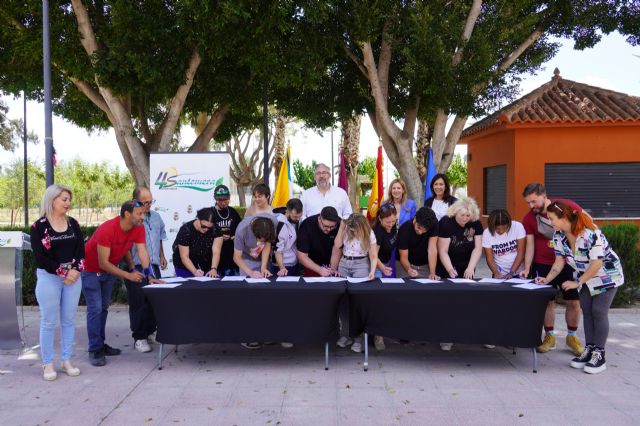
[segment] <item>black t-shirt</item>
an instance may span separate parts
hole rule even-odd
[[[84,267],[84,240],[82,232],[78,223],[75,219],[69,217],[67,221],[68,225],[64,232],[58,232],[53,229],[47,218],[43,216],[33,224],[30,231],[31,239],[31,245],[38,268],[43,269],[52,274],[56,274],[60,276],[65,276],[69,267],[81,271]]]
[[[376,242],[379,247],[378,257],[381,262],[386,264],[390,259],[393,252],[397,248],[398,229],[397,224],[393,226],[390,232],[387,232],[379,222],[377,222],[373,230],[376,238]]]
[[[439,223],[439,232],[438,236],[442,238],[450,238],[450,242],[448,252],[452,264],[460,276],[467,267],[472,253],[475,247],[475,236],[481,236],[483,232],[483,228],[480,220],[469,222],[463,227],[456,222],[455,217],[444,216]]]
[[[335,238],[338,231],[338,225],[329,234],[325,234],[320,228],[318,221],[319,213],[305,219],[300,225],[297,237],[297,250],[304,253],[307,253],[312,261],[321,266],[330,264],[332,250]]]
[[[173,263],[175,267],[186,269],[180,258],[179,249],[179,245],[189,247],[189,258],[196,268],[206,271],[211,270],[212,254],[212,248],[214,239],[222,236],[220,231],[216,226],[203,234],[194,227],[194,220],[182,224],[180,229],[173,244]]]
[[[213,205],[213,221],[220,230],[221,235],[225,235],[234,236],[239,223],[242,220],[238,212],[233,207],[229,207],[219,210]],[[233,261],[234,243],[232,239],[224,240],[221,253],[220,262],[217,270],[221,273],[227,269],[237,269],[237,267]]]
[[[410,264],[417,266],[428,265],[428,248],[429,238],[436,237],[438,236],[438,223],[419,236],[415,231],[413,221],[413,219],[404,223],[400,228],[398,234],[398,241],[397,245],[399,250],[408,250],[408,259]]]

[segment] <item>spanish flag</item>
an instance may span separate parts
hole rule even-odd
[[[378,149],[375,174],[370,197],[368,202],[367,217],[371,222],[376,217],[379,206],[380,208],[384,193],[383,183],[382,166],[383,157],[382,152],[382,146],[380,143]]]
[[[284,207],[288,201],[292,196],[292,181],[290,167],[290,147],[287,146],[276,184],[276,189],[272,203],[272,207]]]

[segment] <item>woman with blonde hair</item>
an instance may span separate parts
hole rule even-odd
[[[416,213],[416,206],[414,200],[407,198],[407,190],[405,182],[401,179],[397,178],[390,183],[387,196],[383,204],[393,204],[397,213],[398,222],[399,226],[412,219]]]
[[[375,278],[378,256],[378,248],[375,235],[370,226],[366,217],[358,213],[353,213],[347,219],[342,221],[334,242],[334,247],[331,264],[332,268],[336,268],[341,276],[346,277],[362,278],[366,277],[371,280]],[[357,337],[351,347],[354,352],[362,352],[362,337]]]
[[[438,248],[439,261],[436,274],[442,277],[456,278],[460,276],[469,279],[473,278],[475,274],[475,268],[482,254],[482,241],[483,227],[479,220],[480,212],[474,198],[466,197],[455,202],[449,209],[446,216],[439,221]],[[441,343],[441,349],[445,351],[451,350],[452,343]]]
[[[72,191],[69,187],[53,184],[46,189],[41,202],[40,217],[31,227],[31,244],[37,267],[37,281],[35,294],[39,305],[41,317],[40,328],[40,343],[42,359],[43,379],[50,381],[56,379],[57,373],[53,364],[54,352],[54,338],[58,317],[61,325],[61,371],[71,376],[79,376],[80,370],[71,363],[75,334],[75,317],[82,286],[80,273],[84,268],[84,237],[77,221],[67,215],[71,205]]]

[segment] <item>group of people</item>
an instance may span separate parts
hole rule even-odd
[[[269,202],[271,195],[269,186],[260,183],[253,188],[253,203],[242,218],[229,204],[230,192],[223,184],[214,189],[215,205],[198,210],[195,218],[182,225],[172,246],[172,260],[176,275],[182,277],[246,275],[252,277],[296,275],[310,276],[383,277],[473,278],[483,253],[494,278],[527,277],[558,288],[566,302],[567,345],[575,355],[570,365],[592,374],[605,370],[605,348],[608,332],[608,309],[623,278],[619,259],[589,215],[571,200],[549,199],[542,184],[529,184],[522,194],[530,209],[521,223],[512,219],[508,211],[502,209],[491,211],[484,230],[476,202],[468,196],[459,200],[452,196],[446,174],[437,174],[430,183],[432,195],[418,210],[401,179],[392,180],[386,197],[371,223],[361,213],[354,213],[345,191],[330,184],[330,168],[318,163],[314,173],[316,186],[304,191],[300,199],[291,199],[284,208],[273,209]],[[81,373],[71,362],[75,328],[74,318],[81,290],[87,303],[88,358],[93,366],[105,366],[107,357],[120,354],[120,350],[107,344],[105,328],[114,280],[121,277],[126,284],[132,335],[136,351],[150,352],[156,326],[153,311],[141,288],[148,283],[160,282],[160,270],[168,266],[163,245],[166,235],[161,216],[150,208],[154,202],[150,189],[139,186],[121,207],[120,215],[100,225],[86,244],[78,223],[67,215],[72,198],[72,189],[55,184],[46,189],[41,206],[41,217],[32,225],[31,240],[38,268],[36,294],[41,311],[40,337],[44,379],[55,380],[53,337],[58,315],[61,321],[61,371],[74,377]],[[544,339],[537,351],[544,352],[555,349],[554,305],[550,301],[544,318]],[[337,345],[362,352],[362,340],[349,338],[344,323],[347,316],[343,307],[340,311],[341,335]],[[576,335],[582,307],[586,341],[584,348]],[[379,351],[385,348],[384,337],[375,335],[374,344]],[[249,349],[261,348],[260,342],[242,343]],[[452,343],[441,343],[442,350],[451,350]]]

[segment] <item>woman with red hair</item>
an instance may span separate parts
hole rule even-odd
[[[538,284],[546,284],[555,278],[563,268],[565,262],[575,270],[574,281],[566,281],[561,285],[565,291],[573,288],[578,289],[583,316],[586,345],[581,355],[572,359],[570,365],[574,368],[582,368],[584,372],[592,374],[600,373],[606,369],[605,354],[605,345],[609,330],[608,312],[618,287],[625,282],[619,257],[610,247],[606,237],[594,223],[591,217],[580,209],[576,209],[560,199],[551,203],[547,208],[547,214],[555,231],[553,241],[556,259],[548,275],[535,279]]]

